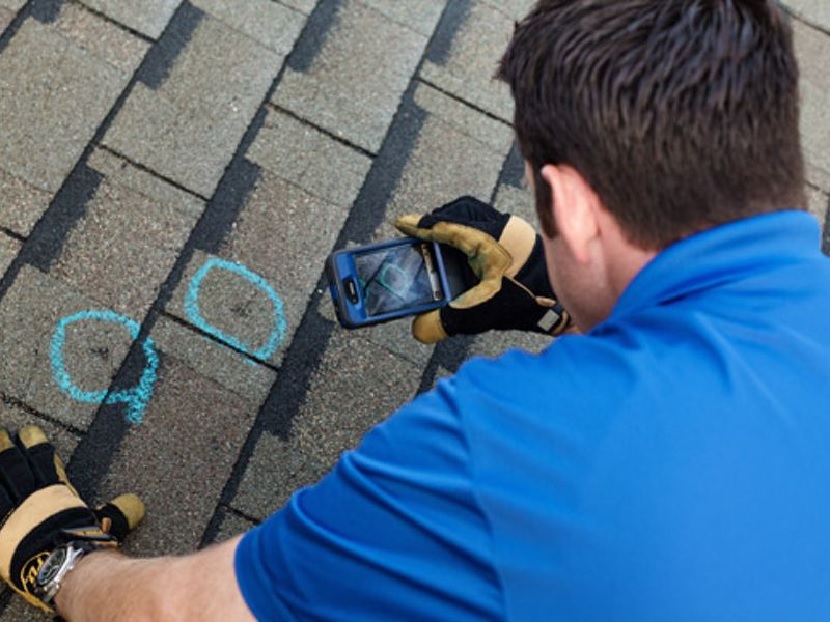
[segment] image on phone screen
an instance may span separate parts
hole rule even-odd
[[[433,253],[432,245],[424,243],[386,248],[373,252],[358,254],[354,257],[359,286],[367,315],[373,316],[432,303],[444,299],[444,294]]]

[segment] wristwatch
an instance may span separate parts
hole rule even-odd
[[[99,544],[87,541],[72,541],[56,547],[43,563],[36,576],[34,589],[35,595],[48,605],[53,606],[53,601],[58,592],[65,577],[75,566],[79,560],[88,553],[102,548]]]

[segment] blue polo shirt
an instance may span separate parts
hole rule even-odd
[[[259,620],[478,620],[634,622],[830,620],[830,261],[820,253],[818,223],[804,212],[787,211],[737,222],[696,234],[667,249],[646,266],[625,291],[609,318],[586,335],[562,337],[539,355],[512,351],[495,360],[476,359],[376,427],[317,485],[297,492],[286,506],[244,537],[236,552],[237,581],[250,608]]]

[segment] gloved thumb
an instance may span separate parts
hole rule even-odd
[[[412,334],[419,342],[429,345],[433,344],[445,339],[449,336],[443,325],[440,310],[434,310],[415,317],[412,324]]]
[[[138,496],[132,493],[127,493],[93,509],[93,511],[101,524],[104,531],[115,537],[118,541],[122,541],[131,531],[135,529],[144,517],[145,513],[145,506]]]

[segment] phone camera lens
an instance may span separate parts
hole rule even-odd
[[[350,277],[343,280],[343,285],[346,296],[349,301],[353,304],[357,304],[359,300],[358,289],[356,283],[354,279]]]

